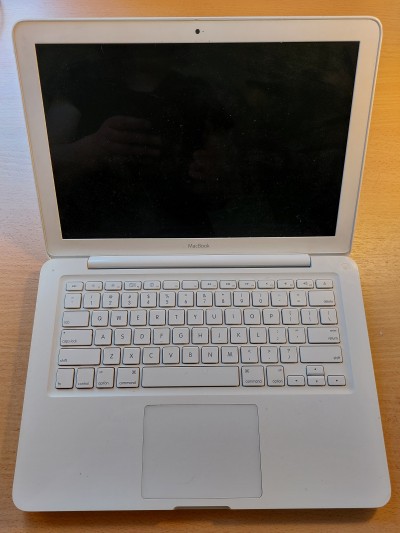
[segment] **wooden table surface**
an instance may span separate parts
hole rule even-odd
[[[97,531],[212,532],[305,531],[400,532],[400,353],[400,186],[400,0],[302,0],[202,0],[0,0],[0,533],[39,531]],[[392,498],[388,505],[378,510],[233,511],[221,510],[193,510],[160,512],[24,513],[14,507],[11,497],[12,484],[39,270],[46,258],[12,47],[11,29],[16,20],[30,18],[152,16],[224,16],[269,15],[374,15],[383,22],[384,37],[364,177],[352,254],[360,269],[392,485]]]

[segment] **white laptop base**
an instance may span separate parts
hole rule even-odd
[[[111,395],[109,390],[91,389],[56,390],[54,379],[54,346],[59,340],[48,334],[48,323],[60,317],[59,296],[67,280],[128,280],[132,281],[190,279],[210,280],[282,278],[282,270],[269,269],[111,270],[89,272],[86,259],[50,260],[42,270],[26,392],[30,403],[25,403],[14,488],[14,502],[24,510],[165,509],[201,506],[239,508],[368,507],[382,506],[391,495],[365,319],[361,312],[362,300],[357,269],[347,257],[313,257],[311,268],[285,268],[283,279],[307,279],[334,278],[337,286],[338,310],[343,320],[343,308],[353,310],[346,316],[347,338],[342,339],[343,352],[351,354],[346,387],[274,387],[119,389]]]
[[[374,19],[245,19],[69,21],[25,22],[15,28],[16,50],[42,214],[50,260],[41,269],[13,491],[15,506],[27,511],[172,509],[200,507],[219,508],[299,508],[380,507],[390,499],[390,484],[359,277],[356,265],[346,254],[350,251],[380,40],[380,26]],[[314,235],[292,233],[288,236],[215,238],[142,238],[138,237],[82,238],[77,234],[65,239],[61,229],[34,45],[94,43],[170,43],[263,41],[266,34],[271,42],[358,41],[360,45],[337,221],[330,234]],[[250,82],[258,95],[269,88]],[[217,227],[223,227],[222,219],[212,220]]]

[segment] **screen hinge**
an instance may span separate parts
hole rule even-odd
[[[116,256],[98,256],[88,257],[88,269],[129,269],[152,268],[257,268],[282,267],[311,267],[311,257],[307,254],[300,254],[246,255],[247,254],[240,255],[228,254],[226,255],[170,255]]]

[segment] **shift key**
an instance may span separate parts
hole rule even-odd
[[[300,359],[302,363],[339,363],[343,362],[342,352],[340,346],[315,346],[311,347],[300,347]]]
[[[79,366],[96,365],[100,364],[100,349],[98,348],[79,349],[61,348],[59,352],[59,357],[58,362],[60,366]]]

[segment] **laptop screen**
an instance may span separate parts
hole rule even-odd
[[[359,46],[358,42],[286,42],[278,43],[114,44],[37,44],[36,49],[52,165],[63,239],[270,237],[306,237],[335,235]]]

